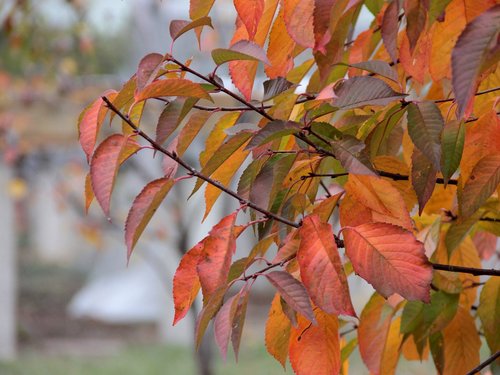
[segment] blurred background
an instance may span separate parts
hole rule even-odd
[[[222,216],[235,208],[235,201],[220,199],[212,214],[202,223],[203,194],[199,193],[184,204],[191,189],[184,184],[171,192],[143,235],[128,266],[123,236],[123,222],[133,199],[147,182],[162,175],[160,161],[144,151],[121,167],[113,199],[111,221],[107,220],[96,204],[84,215],[84,182],[88,167],[77,140],[77,118],[81,111],[108,88],[118,89],[134,73],[141,58],[149,52],[166,53],[170,48],[169,24],[172,19],[188,19],[188,0],[0,0],[0,375],[197,374],[283,374],[283,368],[266,353],[263,342],[264,324],[274,290],[259,282],[253,287],[238,364],[231,355],[224,364],[213,342],[213,334],[209,331],[200,351],[193,350],[193,322],[200,307],[199,302],[184,320],[173,328],[172,277],[182,254],[201,239]],[[192,66],[206,74],[213,69],[208,52],[216,47],[227,47],[233,31],[235,12],[231,0],[218,0],[211,14],[215,29],[204,28],[201,51],[192,33],[185,34],[173,51],[180,60],[194,57]],[[351,286],[358,315],[373,290],[357,277]],[[190,148],[186,157],[195,165],[203,145],[201,140]],[[355,352],[352,374],[366,373]],[[251,248],[253,238],[243,238],[240,250],[242,255]],[[426,373],[409,366],[405,373]],[[371,18],[361,16],[364,28]],[[221,70],[224,82],[231,83]],[[103,132],[114,132],[103,126]],[[156,120],[151,114],[150,125]],[[142,123],[148,124],[147,114]]]

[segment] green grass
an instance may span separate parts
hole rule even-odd
[[[15,362],[7,363],[0,362],[0,375],[171,375],[193,375],[197,374],[195,361],[191,351],[185,347],[155,346],[129,347],[115,356],[82,358],[68,357],[48,357],[35,352],[23,352]],[[217,375],[229,375],[233,374],[244,375],[264,375],[285,374],[281,366],[260,347],[249,347],[241,349],[239,361],[236,365],[233,356],[228,356],[227,363],[223,363],[217,350],[214,351]],[[286,372],[290,374],[290,369]]]

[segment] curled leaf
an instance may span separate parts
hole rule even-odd
[[[212,50],[212,57],[216,65],[218,66],[230,61],[241,60],[260,61],[266,64],[270,64],[264,50],[257,44],[248,40],[240,40],[234,44],[228,49],[219,48]]]

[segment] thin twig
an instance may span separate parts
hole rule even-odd
[[[409,176],[379,170],[375,170],[380,176],[390,178],[396,181],[405,181],[409,180]],[[317,174],[311,173],[308,175],[302,177],[303,179],[319,177],[325,177],[336,178],[345,176],[350,173],[345,172],[343,173],[333,173]],[[447,184],[450,185],[457,185],[459,180],[450,179]],[[436,184],[444,184],[444,178],[436,178]]]
[[[478,92],[473,95],[478,96],[486,94],[500,90],[500,87],[496,87],[494,88],[493,88]],[[453,101],[457,98],[452,98],[433,100],[434,103],[441,103]]]
[[[467,375],[473,375],[479,372],[484,368],[495,361],[496,359],[500,357],[500,351],[498,351],[492,355],[488,358],[466,374]]]

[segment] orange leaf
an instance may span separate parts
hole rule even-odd
[[[271,65],[265,66],[265,71],[268,77],[271,78],[284,77],[293,67],[293,51],[295,47],[295,42],[290,37],[286,31],[285,23],[283,17],[283,10],[281,10],[276,19],[272,27],[269,38],[269,42],[267,51],[267,55]]]
[[[267,351],[285,368],[286,359],[288,355],[288,350],[291,328],[291,322],[283,312],[280,300],[281,298],[279,293],[276,293],[272,302],[265,328],[265,343]]]
[[[374,286],[376,290],[387,298],[393,293],[397,293],[409,300],[421,300],[425,302],[430,302],[430,285],[432,278],[432,268],[425,255],[425,250],[423,244],[417,240],[411,232],[395,225],[383,223],[370,223],[352,227],[344,227],[343,231],[347,254],[353,265],[354,271]]]
[[[315,44],[314,27],[313,23],[315,2],[314,0],[285,0],[283,4],[284,14],[284,20],[289,34],[296,43],[304,47],[313,48]]]
[[[87,173],[85,180],[85,213],[88,214],[88,211],[93,200],[95,196],[93,190],[92,191],[91,177],[90,173]]]
[[[90,172],[93,191],[106,216],[109,216],[111,194],[114,186],[116,176],[120,165],[126,160],[140,149],[140,145],[132,138],[117,134],[113,134],[102,142],[95,151],[90,164]]]
[[[127,247],[127,259],[129,259],[136,243],[140,236],[159,206],[170,190],[174,183],[173,179],[167,178],[161,178],[148,183],[135,199],[127,217],[125,228],[125,240]]]
[[[183,256],[173,278],[173,295],[175,310],[175,314],[173,324],[174,325],[185,316],[196,297],[200,288],[200,283],[197,271],[197,265],[201,255],[204,246],[203,241],[200,241]]]
[[[401,317],[397,317],[391,322],[385,342],[384,349],[381,360],[380,369],[380,373],[386,375],[394,374],[396,369],[397,364],[401,353],[401,347],[403,336],[400,332]]]
[[[443,331],[444,341],[444,348],[445,364],[443,374],[446,375],[459,374],[471,370],[478,365],[480,360],[479,351],[481,343],[473,317],[470,314],[466,309],[459,307],[457,313],[454,318]]]
[[[170,96],[191,97],[213,101],[209,94],[202,88],[202,86],[189,80],[180,78],[170,79],[158,80],[144,87],[142,91],[136,93],[135,97],[135,101],[138,102],[151,98]]]
[[[254,38],[257,28],[259,22],[263,14],[264,8],[264,0],[234,0],[234,4],[238,14],[239,18],[241,19],[247,30],[250,41]]]
[[[339,329],[338,318],[334,315],[328,315],[320,310],[316,310],[316,318],[318,325],[311,325],[310,322],[301,316],[299,316],[298,327],[291,329],[289,352],[290,360],[293,369],[297,375],[327,375],[338,374],[340,370],[340,349],[338,327]]]
[[[371,372],[375,374],[381,374],[381,366],[388,335],[394,310],[380,295],[374,293],[369,301],[365,306],[361,314],[358,330],[359,350],[363,361]]]
[[[197,268],[205,301],[218,289],[226,283],[229,272],[232,257],[236,248],[235,238],[233,229],[237,213],[236,211],[221,220],[217,225],[213,227],[208,236],[204,240],[204,245]]]
[[[377,222],[385,222],[401,226],[412,231],[413,225],[405,204],[404,200],[399,191],[388,181],[377,177],[360,175],[354,175],[350,174],[348,181],[345,187],[346,192],[352,195],[355,200],[367,208],[372,211],[372,221]]]
[[[347,282],[333,234],[332,228],[330,224],[321,222],[317,215],[311,215],[304,218],[303,223],[299,231],[301,241],[297,256],[300,269],[301,278],[311,298],[316,305],[329,314],[340,314],[356,316],[351,300]]]

